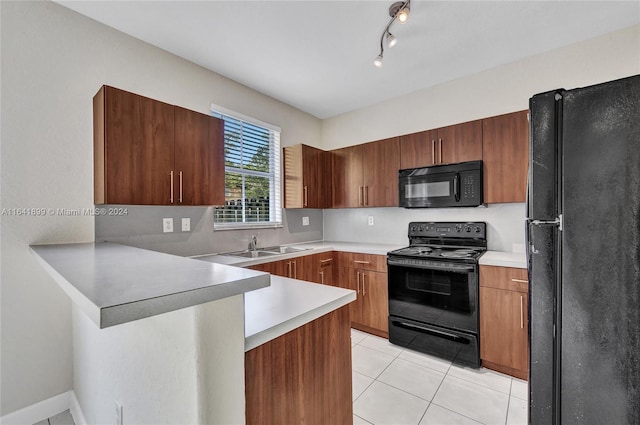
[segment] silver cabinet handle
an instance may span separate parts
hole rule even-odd
[[[361,264],[370,264],[370,262],[369,261],[357,260],[353,260],[354,263]]]
[[[305,185],[303,188],[304,195],[303,206],[306,207],[308,206],[308,187]]]
[[[528,283],[528,280],[527,280],[512,278],[511,281],[514,282],[524,283]]]
[[[291,272],[292,268],[291,267],[291,262],[287,262],[287,277],[291,278],[292,277]]]
[[[172,171],[170,171],[170,203],[173,204],[174,202],[174,172]]]
[[[292,261],[293,266],[294,270],[294,278],[297,279],[297,265],[296,261]]]
[[[435,140],[432,140],[432,160],[433,164],[437,164],[437,160],[435,150]]]
[[[332,259],[323,259],[325,260],[320,260],[320,263],[323,264],[332,262]]]
[[[364,189],[364,205],[368,205],[368,186],[365,186]]]
[[[520,328],[523,329],[524,327],[523,308],[523,297],[521,294],[520,299]]]
[[[441,137],[439,140],[439,163],[441,164],[443,163],[442,154],[442,147],[443,141]]]
[[[321,284],[322,284],[326,283],[324,281],[324,272],[322,271],[318,272],[320,273],[321,279]]]
[[[183,172],[181,171],[179,171],[179,203],[182,203],[183,201]]]
[[[360,294],[360,276],[361,274],[358,270],[357,275],[357,293]]]
[[[366,274],[364,273],[362,273],[362,292],[364,297],[366,294],[365,280]]]
[[[363,186],[359,186],[359,197],[358,204],[359,206],[363,206]]]

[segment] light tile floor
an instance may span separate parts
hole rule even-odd
[[[354,425],[381,425],[385,424],[400,425],[446,425],[450,424],[527,425],[527,382],[482,368],[477,370],[459,367],[441,359],[390,344],[387,340],[352,329],[353,399]],[[68,410],[34,425],[74,425],[73,419]]]
[[[354,424],[392,425],[461,424],[512,425],[527,424],[527,382],[486,369],[463,368],[441,359],[390,344],[387,340],[352,329],[353,397]]]

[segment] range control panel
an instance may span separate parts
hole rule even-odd
[[[438,238],[442,237],[451,238],[463,238],[486,239],[486,223],[482,222],[410,222],[409,227],[408,236],[411,238],[419,237],[430,238]]]

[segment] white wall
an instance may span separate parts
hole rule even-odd
[[[569,89],[599,83],[640,73],[640,25],[629,28],[446,83],[372,106],[324,120],[322,125],[324,149],[332,149],[516,111],[528,109],[528,100],[534,94],[559,88]],[[380,209],[327,210],[324,214],[324,233],[327,240],[352,240],[357,237],[373,242],[390,242],[401,237],[406,244],[407,223],[412,220],[435,221],[485,221],[489,224],[488,237],[489,249],[509,251],[520,248],[524,243],[525,204],[510,204],[476,208],[421,210],[411,211],[396,208]],[[367,215],[374,215],[376,225],[372,227],[365,225]]]
[[[372,106],[323,120],[322,125],[322,148],[332,149],[400,135],[520,110],[528,109],[528,100],[534,94],[559,88],[567,89],[599,83],[640,73],[640,25],[545,53],[426,89]]]
[[[115,401],[122,406],[124,423],[137,424],[244,424],[244,324],[243,295],[216,301],[100,330],[78,307],[73,307],[74,390],[88,424],[115,424]]]
[[[316,146],[321,144],[321,123],[318,119],[202,68],[112,29],[49,1],[41,2],[1,1],[1,120],[1,190],[3,208],[88,208],[93,206],[92,98],[102,84],[107,84],[208,114],[210,102],[282,127],[283,146],[302,142]],[[1,391],[0,416],[72,389],[72,344],[71,307],[68,299],[28,253],[28,244],[92,241],[94,237],[94,220],[90,217],[58,217],[49,215],[42,217],[1,217]]]

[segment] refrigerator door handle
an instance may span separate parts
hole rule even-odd
[[[559,217],[552,221],[538,220],[531,220],[530,224],[535,225],[554,225],[558,226],[558,228],[561,232],[563,229],[563,215],[559,213]]]

